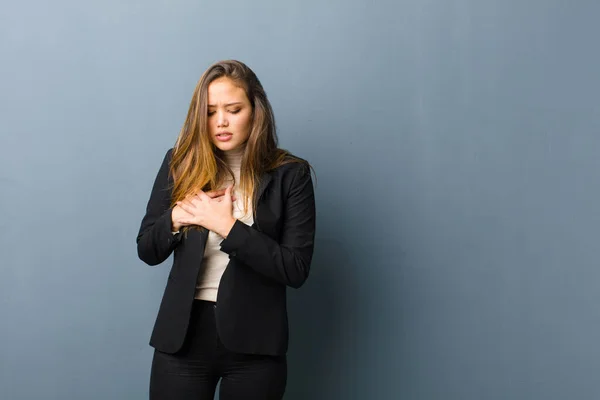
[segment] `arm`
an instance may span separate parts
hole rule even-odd
[[[155,180],[152,190],[137,238],[137,249],[139,258],[149,265],[156,265],[161,263],[168,258],[180,240],[181,234],[172,234],[172,209],[170,208],[171,194],[170,186],[172,182],[169,178],[169,166],[173,150],[169,150],[166,154]]]
[[[263,233],[239,221],[235,222],[227,237],[221,244],[221,250],[252,268],[256,271],[283,284],[296,288],[300,287],[308,277],[313,253],[316,218],[314,192],[309,168],[302,166],[295,175],[291,183],[283,217],[284,218],[280,240],[276,241]]]

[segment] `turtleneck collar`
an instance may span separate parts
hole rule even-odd
[[[227,151],[223,152],[224,160],[227,164],[232,170],[239,170],[241,167],[242,160],[246,146],[246,142],[240,146],[234,149]]]

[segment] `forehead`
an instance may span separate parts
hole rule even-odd
[[[212,105],[224,102],[237,101],[247,101],[244,89],[238,86],[229,78],[219,78],[210,83],[208,87],[208,104]]]

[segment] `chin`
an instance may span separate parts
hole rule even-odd
[[[239,143],[225,142],[219,142],[215,143],[215,145],[219,150],[224,151],[229,151],[235,149],[240,145]]]

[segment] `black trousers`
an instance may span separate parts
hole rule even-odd
[[[283,398],[287,379],[287,361],[285,356],[270,356],[233,353],[224,347],[217,334],[214,311],[214,303],[195,299],[188,333],[183,347],[177,354],[167,354],[155,350],[151,368],[150,389],[150,400],[213,400],[217,384],[221,379],[219,395],[220,400],[279,400]]]

